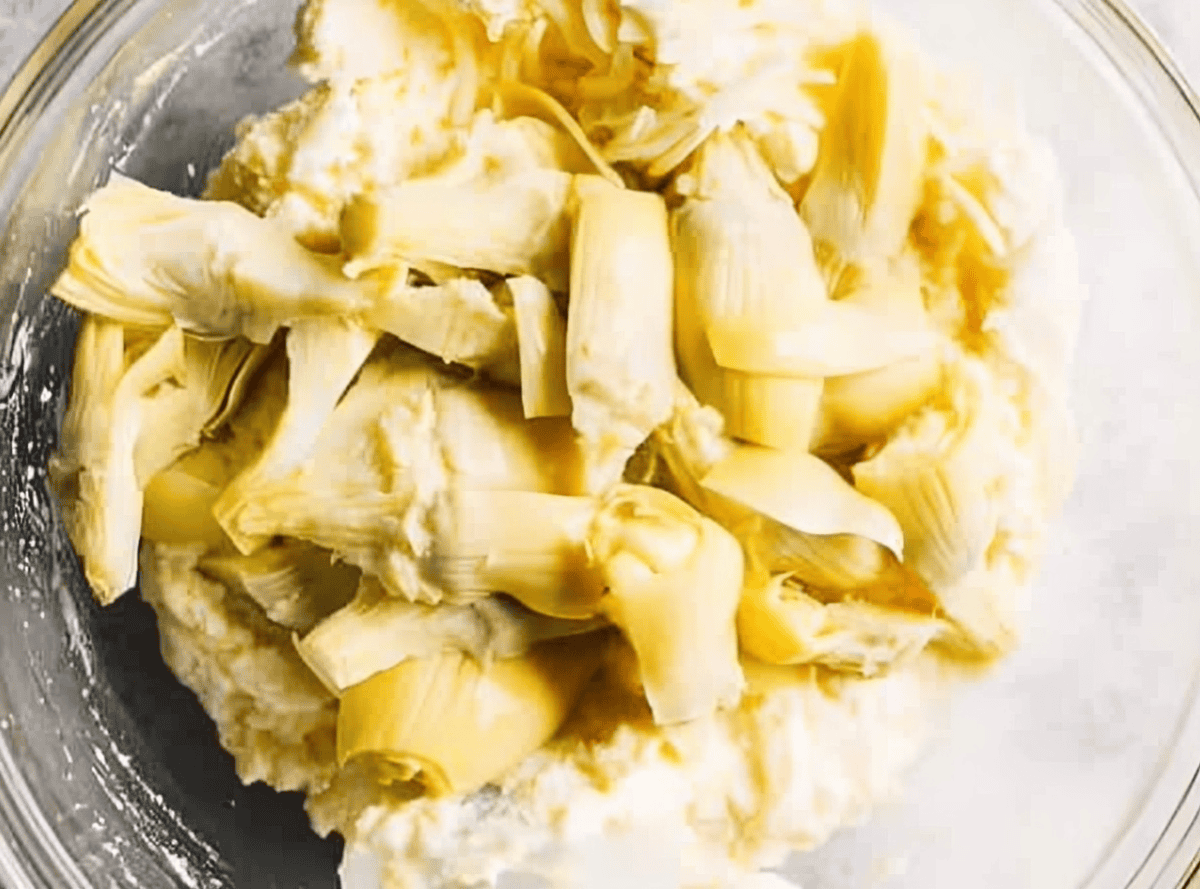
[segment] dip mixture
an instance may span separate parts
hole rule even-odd
[[[314,830],[345,835],[345,889],[474,889],[522,873],[568,887],[769,887],[783,881],[761,872],[869,814],[920,752],[925,722],[942,693],[1016,647],[1046,526],[1070,488],[1074,456],[1066,379],[1082,300],[1053,161],[1046,148],[928,64],[902,29],[844,0],[340,0],[309,0],[297,19],[294,64],[313,85],[299,100],[246,122],[201,200],[162,193],[116,174],[89,199],[56,296],[83,311],[69,408],[50,474],[87,580],[104,604],[136,586],[159,615],[164,659],[205,705],[243,780],[306,793]]]

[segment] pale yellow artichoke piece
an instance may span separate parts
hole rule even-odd
[[[360,572],[354,567],[336,562],[329,551],[299,541],[285,540],[265,547],[251,555],[221,553],[201,557],[197,565],[201,572],[221,581],[231,590],[247,596],[260,606],[271,621],[289,629],[305,632],[350,601],[358,587]]]
[[[582,690],[600,666],[605,637],[597,634],[541,643],[524,656],[496,661],[486,667],[465,653],[455,652],[405,661],[346,690],[340,701],[337,729],[337,758],[340,766],[364,756],[390,766],[394,778],[419,781],[432,794],[467,793],[500,776],[549,740],[567,718]]]
[[[221,488],[209,481],[196,477],[177,464],[152,476],[144,491],[144,505],[141,520],[141,536],[149,541],[170,545],[202,545],[206,551],[219,551],[230,547],[231,543],[213,514],[213,508],[221,493]]]
[[[812,432],[823,384],[818,373],[806,378],[758,373],[723,367],[714,353],[714,336],[733,325],[752,325],[756,330],[798,327],[828,304],[826,288],[813,255],[811,241],[788,196],[781,190],[744,131],[712,134],[698,150],[694,164],[680,188],[688,196],[671,218],[676,265],[674,335],[681,376],[703,404],[714,406],[725,418],[729,435],[770,446],[806,449]]]
[[[566,368],[567,386],[572,402],[572,423],[580,436],[585,457],[589,491],[598,492],[619,481],[626,461],[651,431],[671,414],[676,374],[672,336],[673,266],[666,207],[660,195],[617,188],[597,176],[576,176],[574,189],[575,209],[571,249],[571,285],[567,327]]]
[[[849,534],[878,542],[898,556],[903,554],[903,534],[895,517],[880,503],[860,493],[824,461],[804,451],[784,451],[752,445],[738,445],[705,473],[700,483],[707,489],[782,524],[809,535]]]
[[[997,528],[997,515],[994,488],[1001,469],[998,445],[1002,435],[991,375],[976,359],[961,358],[950,375],[950,405],[932,403],[904,424],[875,455],[852,468],[857,488],[889,508],[902,526],[906,543],[906,562],[938,593],[979,567]]]
[[[199,444],[202,435],[211,435],[224,424],[240,405],[250,381],[269,355],[270,348],[241,338],[221,341],[211,341],[184,337],[184,368],[180,385],[157,396],[147,419],[154,433],[140,436],[134,454],[136,473],[140,484],[145,485],[158,473]]]
[[[334,261],[306,250],[283,228],[232,203],[193,200],[156,190],[117,174],[86,201],[79,235],[71,246],[67,268],[51,288],[53,295],[78,308],[133,327],[164,327],[174,322],[187,332],[206,337],[228,338],[240,335],[260,344],[269,341],[277,329],[301,319],[351,315],[361,312],[383,295],[388,285],[378,279],[351,281],[341,275]]]
[[[504,282],[512,299],[519,348],[522,404],[526,418],[549,417],[570,417],[571,401],[566,382],[566,325],[549,289],[536,278],[521,276]]]
[[[942,386],[941,337],[933,337],[926,347],[911,355],[875,369],[827,378],[812,447],[814,451],[825,453],[846,452],[860,445],[882,440],[906,418],[925,404]],[[874,312],[881,321],[893,321],[902,329],[934,331],[924,304],[920,266],[913,256],[906,254],[896,261],[847,271],[842,277],[848,291],[841,301]]]
[[[220,341],[207,341],[188,337],[185,342],[185,354],[189,388],[195,387],[203,394],[201,415],[205,418],[201,433],[210,436],[223,426],[239,409],[255,376],[270,355],[270,347],[243,339]]]
[[[464,269],[479,269],[507,275],[529,274],[541,278],[557,289],[565,289],[570,226],[567,205],[572,176],[566,172],[534,168],[493,181],[447,183],[436,176],[410,180],[388,190],[354,197],[345,207],[339,224],[343,247],[348,259],[345,270],[352,276],[383,266],[416,265],[430,261]]]
[[[937,341],[937,335],[922,321],[911,326],[848,301],[829,302],[803,320],[791,324],[782,317],[776,324],[767,319],[729,319],[710,323],[707,333],[714,360],[722,368],[756,375],[796,378],[818,378],[856,373],[876,369],[930,351]]]
[[[445,386],[435,390],[436,435],[446,467],[454,476],[456,485],[464,489],[525,491],[567,495],[583,494],[585,489],[583,454],[569,421],[559,416],[525,420],[521,397],[511,390],[479,385]]]
[[[354,322],[335,319],[313,319],[296,323],[287,333],[288,375],[288,400],[278,424],[264,450],[223,491],[214,508],[214,514],[230,538],[243,553],[250,553],[267,542],[267,536],[251,533],[243,526],[241,514],[260,488],[285,477],[308,458],[326,422],[379,339],[379,334]]]
[[[570,619],[584,619],[598,614],[605,580],[589,559],[586,544],[588,529],[596,513],[597,504],[590,498],[520,491],[454,489],[446,493],[437,515],[436,534],[429,564],[431,579],[451,593],[479,595],[503,591],[534,611],[551,616]]]
[[[126,334],[121,325],[95,315],[86,315],[81,322],[76,342],[69,397],[60,433],[57,451],[51,455],[48,470],[50,482],[61,499],[69,499],[76,495],[70,490],[81,468],[99,459],[107,450],[111,427],[110,416],[116,391],[126,367]]]
[[[450,486],[470,489],[577,494],[582,490],[580,453],[569,423],[560,418],[525,421],[517,392],[478,385],[455,385],[409,354],[371,360],[329,418],[307,460],[286,479],[257,488],[240,517],[246,531],[257,534],[294,536],[334,551],[345,560],[380,578],[390,593],[415,601],[438,602],[447,591],[419,567],[431,553],[436,534],[435,509]]]
[[[135,584],[144,499],[142,487],[137,478],[134,456],[139,436],[153,432],[144,425],[148,413],[152,415],[155,394],[184,376],[183,333],[173,325],[125,370],[123,333],[105,320],[86,321],[78,343],[72,397],[85,400],[67,415],[64,431],[65,449],[54,462],[51,476],[62,502],[65,525],[97,601],[107,606]]]
[[[785,574],[747,585],[742,594],[737,615],[739,643],[746,654],[771,664],[817,664],[836,670],[872,677],[912,659],[945,629],[945,623],[932,615],[881,606],[870,602],[849,600],[825,603],[807,594]]]
[[[811,446],[817,453],[836,453],[848,451],[860,445],[878,441],[884,438],[904,420],[925,405],[942,384],[942,367],[938,355],[926,352],[877,369],[857,374],[826,378],[821,404],[821,412]]]
[[[904,566],[890,549],[870,538],[845,533],[807,534],[703,485],[702,479],[740,447],[723,435],[720,415],[712,408],[700,406],[690,392],[680,391],[672,418],[654,433],[651,450],[661,463],[656,483],[666,486],[731,532],[743,545],[750,570],[771,574],[790,573],[807,586],[833,599],[853,597],[884,605],[929,613],[938,601],[918,575]]]
[[[729,532],[670,493],[646,486],[618,485],[606,496],[588,534],[588,546],[606,581],[608,592],[601,601],[602,610],[622,631],[636,653],[641,680],[656,723],[662,725],[691,721],[738,704],[744,681],[739,663],[735,619],[743,578],[743,551]]]
[[[82,321],[77,339],[68,406],[63,421],[58,450],[50,459],[48,476],[62,511],[65,528],[82,562],[94,594],[102,601],[112,601],[132,585],[137,566],[121,556],[121,549],[128,549],[129,539],[109,541],[109,534],[119,534],[126,523],[120,514],[109,515],[110,509],[127,510],[135,503],[128,496],[130,488],[137,489],[131,459],[123,474],[119,461],[110,469],[116,394],[125,370],[123,327],[100,316],[88,315]],[[115,563],[106,566],[106,549],[115,552]]]
[[[434,286],[414,286],[398,288],[373,308],[369,319],[372,326],[445,361],[484,371],[493,377],[495,369],[517,364],[519,360],[516,328],[512,314],[503,310],[485,286],[477,280],[463,277],[455,269],[448,279]]]
[[[442,592],[421,581],[415,557],[430,545],[429,513],[447,482],[447,472],[435,434],[433,390],[442,381],[421,357],[399,347],[369,360],[320,430],[307,458],[287,476],[257,486],[238,515],[239,527],[247,536],[265,538],[278,535],[298,538],[335,552],[340,558],[381,579],[390,592],[415,600],[438,601]]]
[[[937,638],[938,649],[968,660],[992,661],[1012,652],[1019,644],[1031,603],[1031,578],[1028,566],[1009,553],[1002,553],[997,558],[989,560],[939,592],[939,602],[947,617],[947,630]]]
[[[570,165],[563,165],[562,169],[578,173],[593,173],[602,177],[616,187],[623,187],[624,183],[619,174],[615,172],[588,138],[574,117],[555,99],[543,90],[513,79],[504,79],[495,86],[495,101],[502,113],[508,117],[526,116],[537,119],[561,129],[577,147],[580,157],[571,159]]]
[[[896,256],[904,245],[922,193],[927,134],[921,70],[918,57],[896,37],[864,29],[847,44],[838,76],[834,104],[822,134],[817,163],[799,209],[814,238],[832,246],[845,260],[868,261]]]
[[[468,654],[486,667],[496,660],[523,656],[540,642],[591,632],[605,625],[601,619],[567,620],[539,614],[506,597],[488,596],[471,603],[428,605],[390,597],[374,579],[366,577],[352,601],[317,624],[306,636],[295,638],[295,645],[305,662],[332,693],[339,696],[351,687],[402,662],[455,652]]]

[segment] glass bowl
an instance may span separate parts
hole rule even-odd
[[[1147,29],[1118,0],[891,0],[884,6],[914,29],[935,59],[974,78],[985,96],[1021,107],[1030,127],[1056,147],[1090,300],[1083,321],[1074,381],[1081,442],[1078,482],[1048,549],[1026,644],[999,671],[957,699],[902,795],[787,870],[808,889],[857,887],[1015,889],[1175,889],[1189,884],[1200,856],[1200,711],[1196,706],[1200,661],[1200,477],[1195,456],[1200,435],[1200,308],[1192,284],[1200,279],[1200,118],[1191,92]],[[231,140],[236,120],[296,96],[303,86],[285,67],[296,0],[78,0],[0,96],[0,883],[10,889],[335,887],[340,843],[310,834],[299,798],[239,783],[206,715],[162,665],[152,613],[132,594],[103,612],[92,603],[47,492],[45,466],[61,415],[77,317],[45,294],[75,230],[75,209],[112,167],[161,188],[194,195]]]

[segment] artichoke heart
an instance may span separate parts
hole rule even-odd
[[[390,281],[348,281],[331,261],[300,246],[284,228],[231,203],[180,198],[114,173],[108,184],[91,195],[86,203],[79,236],[71,246],[67,268],[51,288],[52,294],[75,307],[133,327],[164,327],[174,321],[187,332],[215,338],[245,337],[260,344],[269,341],[277,329],[301,319],[353,315],[368,309],[390,286]]]
[[[999,455],[999,413],[986,369],[975,359],[963,357],[956,363],[950,377],[950,407],[934,402],[903,424],[876,454],[852,468],[857,488],[891,509],[904,531],[907,563],[938,593],[978,567],[995,532],[997,520],[995,498],[992,488],[1001,469]]]
[[[436,522],[435,540],[428,563],[431,580],[455,594],[504,592],[538,613],[568,619],[584,619],[599,613],[604,584],[601,575],[589,561],[584,539],[598,507],[593,499],[525,491],[477,491],[455,488],[443,497]]]
[[[320,622],[306,635],[295,639],[296,650],[325,686],[336,695],[406,660],[435,657],[448,652],[465,652],[486,667],[494,660],[522,656],[543,641],[588,633],[605,625],[603,619],[570,620],[533,613],[514,600],[503,596],[487,596],[471,603],[428,605],[390,597],[374,578],[364,578],[353,600]]]
[[[571,249],[571,290],[567,326],[566,366],[567,386],[572,404],[572,423],[580,436],[586,461],[588,490],[599,493],[620,480],[626,461],[653,430],[671,414],[676,374],[672,338],[672,294],[673,266],[665,202],[658,194],[621,189],[597,176],[576,176],[574,190],[575,212]]]
[[[737,541],[723,528],[668,492],[641,485],[618,485],[605,498],[588,534],[588,546],[604,577],[608,591],[600,602],[602,610],[623,632],[636,653],[641,680],[657,725],[685,722],[710,715],[719,708],[736,706],[742,693],[743,677],[738,661],[735,617],[743,579],[743,553]]]
[[[747,136],[741,130],[714,134],[700,147],[687,182],[688,197],[671,218],[677,269],[675,280],[675,340],[682,378],[703,404],[711,405],[724,415],[728,434],[764,445],[807,448],[823,385],[820,377],[802,378],[753,373],[722,366],[714,354],[712,336],[732,324],[749,323],[765,328],[801,326],[828,298],[815,260],[808,232]]]
[[[747,654],[771,664],[816,664],[869,677],[879,674],[914,657],[944,630],[946,623],[932,615],[850,599],[826,603],[810,595],[786,573],[761,582],[747,584],[739,605],[737,622],[740,646]]]
[[[288,375],[288,399],[277,426],[265,448],[250,465],[231,481],[214,506],[214,514],[225,531],[243,553],[249,553],[266,543],[267,535],[250,533],[244,526],[242,513],[261,487],[285,477],[309,456],[322,430],[351,381],[357,374],[378,340],[378,334],[355,323],[336,319],[315,319],[296,323],[287,333]]]
[[[351,275],[388,265],[417,265],[429,261],[464,269],[480,269],[507,275],[531,274],[547,281],[553,288],[564,289],[570,226],[567,206],[572,177],[569,173],[548,169],[518,171],[495,181],[443,182],[437,176],[411,180],[384,192],[357,196],[348,203],[341,217],[340,229],[343,247],[349,259],[344,269]]]
[[[73,404],[64,421],[62,443],[50,466],[51,481],[63,505],[64,523],[95,596],[101,604],[110,604],[132,587],[136,579],[139,536],[143,525],[144,489],[136,470],[135,456],[139,439],[154,432],[152,419],[186,376],[183,333],[173,325],[155,339],[151,346],[125,369],[125,337],[120,325],[90,315],[81,328],[73,377]]]
[[[845,46],[833,104],[822,138],[816,166],[799,210],[814,238],[831,246],[845,261],[864,262],[892,258],[900,253],[917,210],[923,187],[928,128],[925,119],[922,72],[915,54],[894,35],[861,31]]]
[[[456,273],[437,285],[396,287],[387,297],[376,304],[370,316],[372,326],[448,363],[455,363],[486,372],[497,379],[500,371],[517,362],[517,336],[512,314],[499,306],[492,294],[480,281]]]
[[[447,481],[445,464],[435,435],[434,388],[441,382],[438,373],[410,351],[398,349],[371,358],[321,427],[306,457],[286,475],[256,484],[237,516],[240,533],[262,541],[276,535],[295,537],[331,551],[345,561],[379,577],[393,594],[416,600],[437,601],[442,592],[422,582],[415,560],[430,544],[428,517]]]
[[[900,526],[886,507],[857,491],[822,460],[805,452],[791,452],[751,445],[737,445],[732,452],[710,468],[700,481],[703,487],[782,524],[809,535],[852,534],[880,543],[898,556],[903,555],[903,537]]]
[[[548,741],[567,718],[584,686],[598,670],[606,642],[602,633],[540,643],[523,656],[495,661],[486,667],[465,653],[453,652],[405,661],[347,689],[341,698],[337,723],[337,760],[341,766],[359,757],[370,757],[388,763],[396,777],[421,782],[430,794],[467,793],[496,778]]]
[[[934,328],[923,301],[921,266],[913,255],[906,253],[896,260],[847,268],[840,279],[846,292],[839,301],[875,312],[880,320],[913,333],[924,332],[928,337],[924,347],[874,369],[827,377],[817,426],[812,443],[813,450],[822,453],[845,453],[861,445],[881,441],[903,421],[930,400],[942,383],[942,340],[933,333]]]

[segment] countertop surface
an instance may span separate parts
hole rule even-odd
[[[16,69],[56,18],[69,4],[69,0],[0,0],[0,84],[7,84]],[[1200,82],[1200,4],[1193,0],[1127,0],[1131,5],[1140,12],[1174,54],[1178,63],[1194,84]]]

